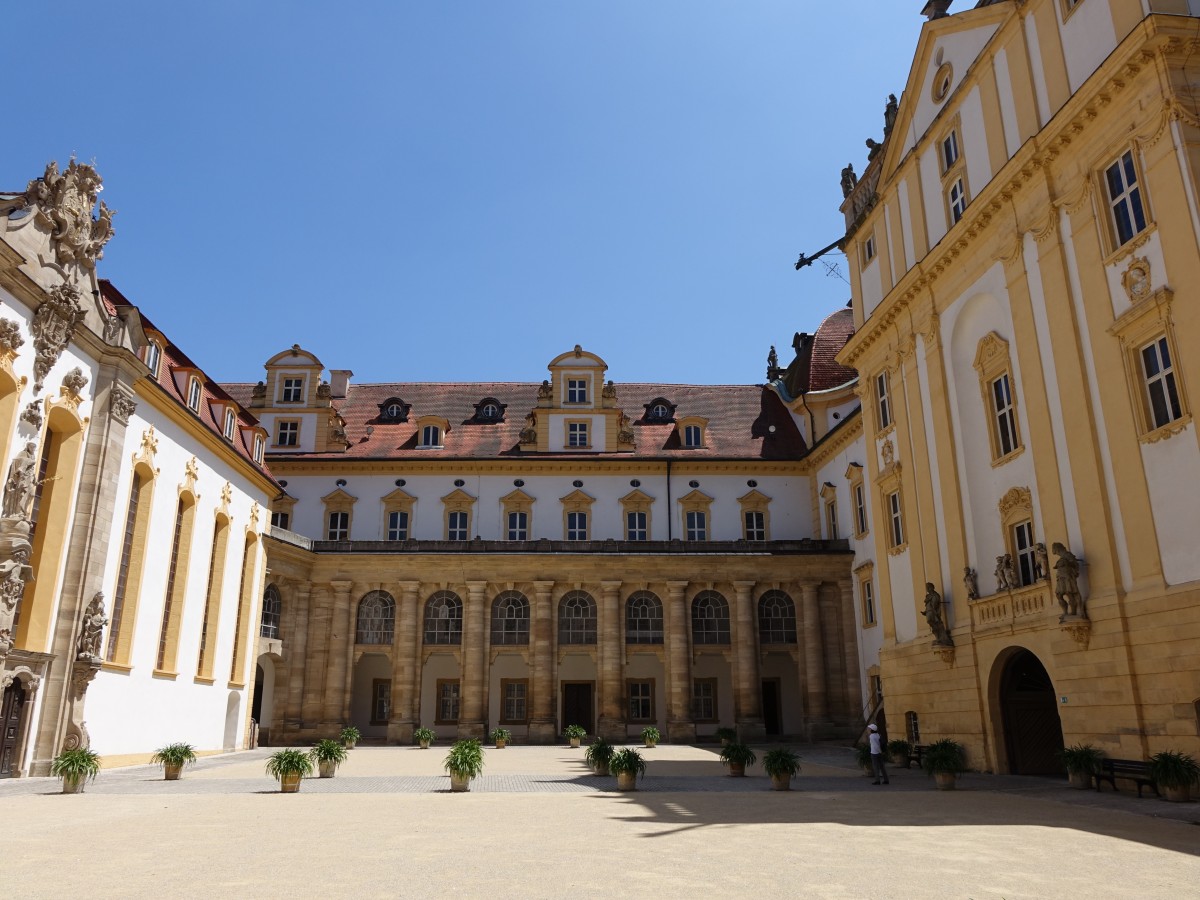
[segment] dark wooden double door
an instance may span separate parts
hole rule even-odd
[[[564,728],[569,725],[580,725],[584,727],[588,734],[595,734],[593,695],[593,682],[564,682],[562,686],[562,724]]]
[[[1059,755],[1064,745],[1056,695],[1049,675],[1037,656],[1027,650],[1021,650],[1008,661],[1001,679],[1001,709],[1010,773],[1027,775],[1057,775],[1064,771]]]
[[[19,742],[27,699],[27,695],[21,682],[15,681],[3,692],[3,700],[0,706],[0,778],[13,777],[19,769]]]

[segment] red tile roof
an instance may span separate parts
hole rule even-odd
[[[822,391],[841,386],[857,378],[856,370],[837,364],[835,357],[854,333],[853,311],[849,308],[843,308],[828,316],[815,332],[809,368],[808,391]]]

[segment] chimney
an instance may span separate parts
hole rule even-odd
[[[951,6],[952,0],[928,0],[921,12],[921,14],[926,16],[929,21],[947,16],[949,7]]]
[[[346,399],[350,379],[353,375],[353,372],[349,370],[330,370],[330,395],[332,399]]]

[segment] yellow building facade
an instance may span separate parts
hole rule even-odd
[[[1005,0],[946,15],[947,3],[931,3],[903,96],[885,116],[885,140],[859,179],[848,171],[843,182],[856,331],[837,359],[860,372],[864,481],[870,487],[874,576],[882,622],[881,687],[889,723],[918,741],[950,736],[966,743],[973,768],[1029,773],[1057,771],[1056,749],[1088,741],[1116,757],[1144,758],[1163,748],[1200,752],[1200,451],[1191,405],[1200,394],[1200,315],[1191,295],[1200,273],[1200,210],[1196,178],[1200,157],[1200,108],[1190,86],[1200,74],[1200,10],[1181,0]]]

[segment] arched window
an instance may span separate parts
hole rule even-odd
[[[492,620],[492,645],[525,645],[529,643],[529,602],[522,593],[515,591],[505,591],[497,596],[493,603]]]
[[[583,591],[570,591],[561,598],[559,605],[559,644],[585,645],[597,643],[597,606],[591,595]]]
[[[760,644],[793,644],[797,643],[796,612],[794,603],[787,593],[777,590],[768,590],[759,599],[758,608]]]
[[[722,595],[716,591],[706,590],[698,593],[693,600],[692,607],[693,644],[722,645],[730,645],[730,627],[728,603]]]
[[[267,586],[264,593],[260,625],[260,637],[274,639],[279,637],[279,630],[282,604],[279,589],[272,584]]]
[[[661,601],[653,592],[639,591],[630,595],[626,603],[626,643],[631,644],[664,644],[663,623],[663,610]]]
[[[462,602],[458,595],[450,591],[439,591],[430,597],[426,604],[424,640],[426,644],[461,644],[462,636],[462,617],[463,613]]]
[[[356,635],[356,643],[363,644],[389,645],[393,642],[395,609],[395,602],[393,596],[384,591],[372,591],[365,595],[360,602],[358,609]]]

